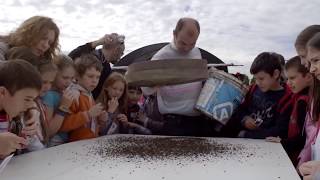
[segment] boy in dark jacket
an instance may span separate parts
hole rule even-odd
[[[244,101],[241,105],[234,117],[241,125],[241,130],[237,137],[263,139],[270,136],[278,136],[286,139],[288,130],[288,124],[292,108],[291,99],[292,93],[288,86],[280,84],[280,80],[282,67],[281,66],[281,62],[284,58],[280,55],[276,53],[263,52],[257,56],[251,66],[250,71],[256,80],[256,84],[251,87]]]

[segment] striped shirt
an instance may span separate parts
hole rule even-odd
[[[8,132],[9,128],[9,118],[7,114],[3,111],[1,111],[0,114],[0,133],[4,132]]]

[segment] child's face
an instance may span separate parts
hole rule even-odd
[[[34,99],[39,95],[39,91],[35,89],[27,88],[16,91],[14,95],[11,95],[7,89],[3,87],[0,87],[0,99],[2,108],[3,108],[10,117],[11,118],[16,116],[30,108],[34,105]]]
[[[71,83],[73,80],[75,75],[75,71],[73,67],[67,67],[63,69],[64,70],[58,72],[56,76],[55,81],[54,83],[57,89],[61,91],[65,90]]]
[[[93,91],[96,87],[98,84],[100,78],[101,72],[96,70],[95,66],[90,68],[88,68],[82,76],[83,77],[78,77],[78,81],[79,85],[80,85],[89,91]]]
[[[42,87],[40,92],[40,96],[44,95],[48,90],[50,90],[55,79],[56,73],[56,71],[51,71],[53,72],[46,72],[42,74],[41,73],[42,83]]]
[[[120,99],[123,94],[125,89],[125,85],[124,83],[120,81],[116,81],[116,82],[111,85],[112,86],[107,87],[107,91],[109,99],[110,98],[115,98]]]
[[[41,38],[39,42],[32,47],[31,48],[33,53],[38,56],[41,56],[45,54],[45,52],[47,52],[52,45],[55,39],[55,32],[52,30],[48,30],[47,34],[43,37]]]
[[[279,78],[280,74],[278,70],[275,70],[272,76],[269,74],[263,71],[257,72],[259,73],[254,74],[255,81],[257,85],[260,89],[262,92],[266,92],[270,90],[275,90],[276,86],[277,88],[279,84]]]
[[[309,73],[308,73],[305,75],[304,75],[300,72],[298,72],[297,68],[290,68],[286,70],[286,74],[288,79],[287,82],[288,85],[291,89],[293,93],[298,93],[304,89],[305,88],[311,85],[313,79],[311,74]]]
[[[310,71],[319,81],[320,79],[320,51],[314,48],[308,47],[308,51],[307,58],[310,65]]]
[[[133,104],[137,104],[139,101],[142,95],[142,92],[136,89],[129,89],[128,92],[128,98],[129,102]]]

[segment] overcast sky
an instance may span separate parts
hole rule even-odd
[[[320,0],[210,0],[203,1],[179,0],[51,0],[1,0],[0,7],[0,34],[6,34],[18,27],[25,19],[35,15],[42,15],[52,17],[61,30],[60,44],[63,51],[67,52],[84,43],[98,39],[107,33],[115,32],[126,35],[126,47],[125,54],[143,46],[155,43],[172,41],[172,32],[178,19],[185,16],[192,17],[199,20],[201,27],[201,33],[197,45],[215,55],[224,61],[244,64],[246,68],[232,67],[231,71],[247,72],[254,57],[259,53],[265,51],[272,51],[283,54],[287,59],[295,55],[293,44],[298,33],[307,26],[313,24],[319,24],[319,18]]]

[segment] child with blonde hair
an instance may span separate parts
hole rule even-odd
[[[70,87],[75,75],[75,71],[73,62],[71,58],[65,55],[61,54],[54,59],[54,64],[58,67],[58,71],[51,89],[45,93],[42,99],[47,109],[47,114],[49,122],[49,131],[48,133],[50,138],[48,146],[55,146],[67,142],[68,138],[68,133],[57,133],[61,126],[65,117],[69,112],[69,108],[72,102],[75,98],[75,94],[67,87]]]

